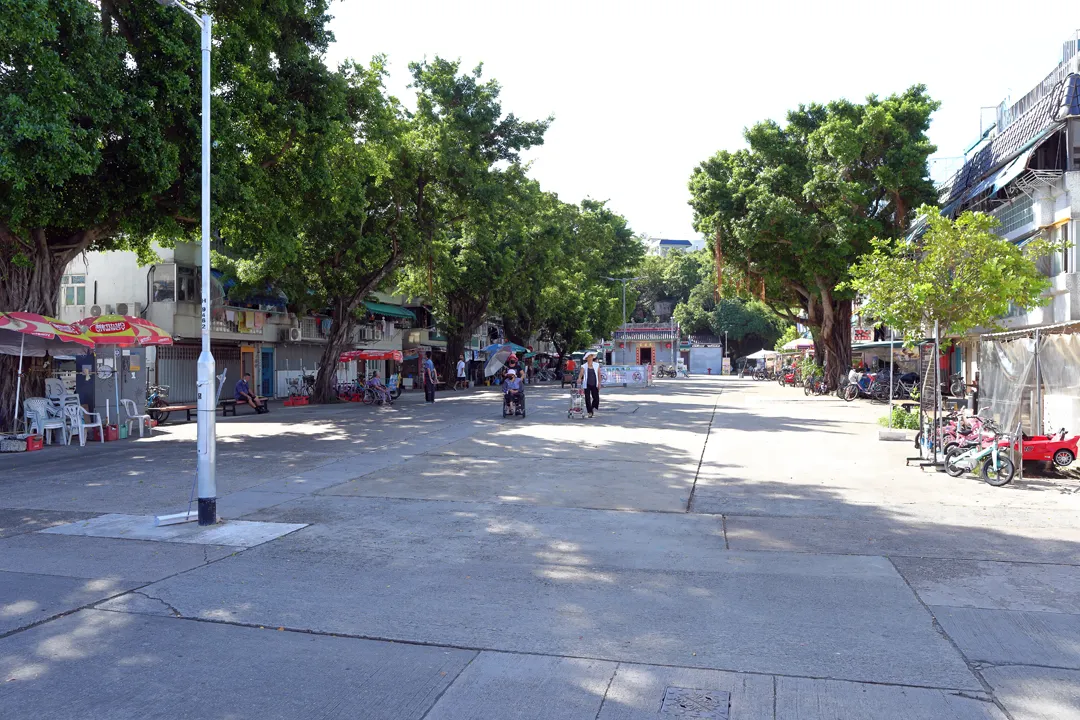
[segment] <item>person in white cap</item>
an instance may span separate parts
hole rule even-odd
[[[592,351],[587,351],[583,359],[578,379],[578,387],[584,388],[587,417],[592,418],[599,405],[599,390],[601,386],[600,373],[600,367],[596,360],[596,353]]]
[[[522,383],[522,379],[514,369],[508,369],[504,381],[504,404],[509,406],[515,398],[519,399],[522,409],[524,406],[524,396]]]

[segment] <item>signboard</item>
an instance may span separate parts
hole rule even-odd
[[[937,394],[940,382],[938,374],[938,366],[936,348],[935,344],[927,342],[919,346],[919,370],[922,382],[920,401],[921,409],[927,412],[935,411]]]
[[[871,340],[871,331],[861,328],[854,328],[852,332],[852,337],[853,341],[858,342],[868,341]]]
[[[644,365],[605,366],[600,367],[601,383],[606,386],[616,385],[631,386],[648,386],[649,374],[649,368]]]

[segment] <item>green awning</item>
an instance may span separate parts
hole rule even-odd
[[[415,320],[416,316],[412,311],[404,307],[374,302],[363,302],[369,313],[390,317],[403,318]]]

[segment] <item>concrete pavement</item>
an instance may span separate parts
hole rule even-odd
[[[909,445],[876,441],[878,407],[732,378],[697,378],[605,392],[597,420],[567,421],[565,391],[532,387],[527,418],[501,418],[496,392],[444,393],[433,407],[409,400],[392,408],[311,406],[219,421],[221,515],[271,530],[235,546],[128,531],[123,517],[184,510],[194,467],[194,424],[172,426],[151,438],[92,448],[53,448],[0,464],[0,715],[95,718],[610,718],[1003,719],[1080,717],[1080,500],[1074,482],[1038,480],[1003,488],[904,467]]]

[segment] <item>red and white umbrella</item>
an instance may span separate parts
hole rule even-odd
[[[403,357],[402,352],[397,350],[389,351],[367,350],[350,350],[342,353],[339,358],[339,362],[347,362],[355,360],[370,360],[374,361],[381,360],[393,360],[401,364]]]
[[[0,331],[19,333],[18,353],[19,357],[13,429],[17,429],[17,422],[19,415],[19,400],[21,389],[23,358],[28,351],[33,355],[43,355],[46,350],[53,350],[65,343],[71,343],[92,349],[96,343],[79,326],[68,324],[47,316],[23,312],[0,312]],[[15,355],[15,344],[6,342],[0,337],[0,353]],[[29,349],[26,343],[30,339]]]
[[[120,347],[137,347],[167,345],[174,344],[171,335],[155,324],[142,318],[114,314],[82,319],[79,324],[98,345],[110,345]],[[116,405],[119,419],[119,373],[113,374]]]
[[[90,338],[100,345],[117,345],[122,347],[161,345],[171,345],[173,341],[171,335],[155,324],[142,318],[118,315],[103,315],[80,320],[79,324]]]

